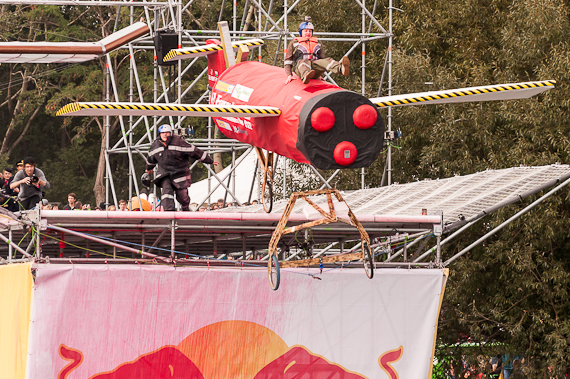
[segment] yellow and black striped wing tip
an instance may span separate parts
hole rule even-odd
[[[163,59],[164,63],[173,60],[173,58],[178,57],[200,53],[206,53],[218,51],[223,49],[222,46],[217,46],[215,47],[211,46],[205,47],[201,47],[197,46],[192,48],[184,49],[176,49],[170,50],[167,54]],[[247,40],[245,41],[240,41],[232,43],[232,47],[235,48],[239,47],[240,45],[244,45],[249,47],[254,46],[260,46],[264,44],[263,40]]]
[[[247,47],[254,46],[260,46],[264,44],[264,41],[262,40],[251,40],[247,41],[239,41],[232,43],[232,47],[235,48],[239,47],[240,45],[249,46]]]
[[[193,113],[211,113],[213,117],[220,117],[226,114],[253,115],[279,116],[282,112],[277,108],[272,107],[232,106],[224,106],[201,104],[192,104],[188,105],[180,104],[161,104],[127,103],[72,103],[64,106],[55,114],[58,116],[63,116],[78,112],[82,110],[92,109],[115,110],[112,115],[131,115],[136,114],[141,111],[181,112],[186,112],[190,115]],[[109,112],[104,113],[109,115]]]
[[[170,50],[167,54],[163,59],[164,62],[167,62],[177,57],[188,56],[192,57],[193,54],[200,54],[218,51],[218,50],[222,50],[222,46],[210,46],[206,47],[196,47],[188,49],[176,49]]]
[[[546,91],[547,87],[551,87],[553,88],[556,83],[555,79],[536,82],[520,83],[469,88],[454,90],[441,94],[431,94],[427,93],[422,96],[416,96],[410,95],[410,97],[388,101],[375,101],[372,99],[376,106],[381,107],[420,104],[426,102],[473,95],[479,95],[516,90],[521,90],[544,87]]]
[[[78,103],[71,103],[64,106],[56,112],[56,116],[64,116],[70,113],[76,112],[80,110],[81,108],[80,104]]]

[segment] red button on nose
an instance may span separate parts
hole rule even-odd
[[[361,129],[368,129],[373,126],[376,122],[378,117],[377,110],[373,106],[366,104],[360,106],[354,111],[353,116],[353,121],[356,126]]]
[[[335,120],[335,116],[331,109],[324,107],[320,107],[313,112],[311,116],[311,124],[313,128],[319,132],[325,132],[329,130],[334,126]]]
[[[337,163],[343,166],[347,166],[351,164],[356,160],[358,152],[356,147],[353,143],[346,141],[338,143],[334,150],[334,158]]]

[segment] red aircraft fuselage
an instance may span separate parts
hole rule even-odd
[[[281,115],[277,117],[250,118],[246,117],[214,117],[215,123],[226,136],[276,153],[299,162],[312,164],[320,169],[353,168],[367,167],[372,164],[383,147],[384,127],[382,119],[374,105],[365,97],[319,79],[311,80],[306,86],[298,78],[285,85],[287,77],[284,69],[254,61],[243,62],[224,70],[223,51],[208,56],[209,76],[209,83],[212,88],[210,103],[217,105],[241,105],[278,107],[281,111]]]

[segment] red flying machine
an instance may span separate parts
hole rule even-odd
[[[244,61],[248,51],[247,46],[257,46],[264,43],[259,39],[230,42],[228,29],[220,26],[222,41],[208,40],[205,46],[171,50],[164,58],[164,62],[203,56],[208,56],[208,79],[211,90],[210,104],[116,103],[88,102],[68,104],[58,111],[57,115],[172,116],[183,116],[212,117],[218,127],[226,136],[255,146],[264,172],[263,190],[263,203],[265,211],[270,213],[272,202],[273,152],[299,162],[311,164],[320,169],[353,168],[368,167],[374,162],[384,145],[384,123],[377,110],[381,107],[516,99],[527,98],[553,88],[556,82],[552,80],[487,86],[373,98],[368,98],[319,79],[312,79],[306,86],[300,79],[285,84],[287,76],[284,69],[255,61]],[[238,64],[233,52],[238,49]],[[265,156],[262,149],[268,152]]]

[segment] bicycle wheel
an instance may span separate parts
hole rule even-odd
[[[279,288],[280,280],[280,273],[279,262],[276,254],[272,254],[268,262],[268,276],[270,284],[272,290],[276,290]]]
[[[374,275],[374,262],[368,242],[367,242],[363,240],[362,243],[362,247],[363,255],[362,259],[365,271],[366,274],[369,279],[372,279]]]
[[[264,192],[262,195],[262,202],[263,208],[266,213],[270,213],[272,209],[273,202],[273,198],[272,185],[271,181],[268,179],[265,184]]]

